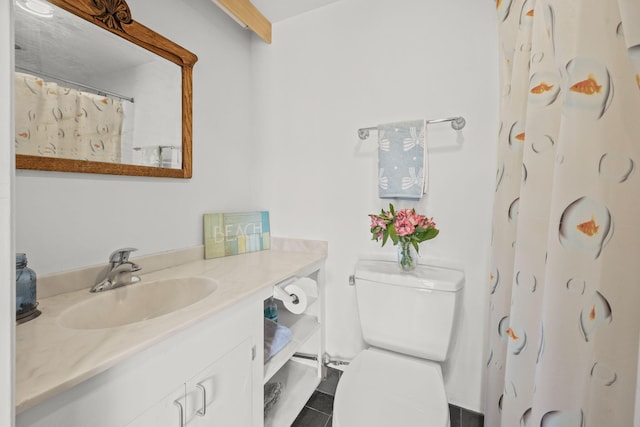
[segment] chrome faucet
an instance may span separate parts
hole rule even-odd
[[[110,264],[106,276],[92,287],[90,291],[93,293],[116,288],[140,282],[140,276],[131,274],[142,269],[139,265],[128,260],[131,252],[138,250],[135,248],[123,248],[115,251],[110,255],[109,260]]]

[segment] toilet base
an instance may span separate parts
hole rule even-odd
[[[369,348],[358,354],[344,372],[337,387],[334,403],[333,422],[334,427],[387,427],[393,425],[408,427],[450,427],[449,411],[440,364],[375,348]]]

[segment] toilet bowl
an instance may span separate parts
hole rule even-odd
[[[394,354],[370,347],[356,356],[341,377],[334,400],[333,427],[342,427],[363,426],[369,427],[380,426],[425,427],[449,427],[449,410],[441,370],[438,364],[398,354]]]
[[[369,347],[358,354],[346,368],[339,381],[334,401],[333,426],[338,427],[450,427],[449,410],[440,363],[446,359],[452,334],[455,312],[464,282],[464,274],[458,270],[432,266],[420,265],[412,273],[399,272],[395,263],[380,261],[359,261],[355,275],[358,306],[363,336]]]

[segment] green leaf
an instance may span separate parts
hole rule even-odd
[[[393,242],[395,244],[394,245],[398,243],[399,240],[395,226],[396,225],[390,224],[387,229],[389,236]]]
[[[425,234],[426,234],[425,239],[426,240],[434,238],[439,234],[439,230],[435,229],[428,229]]]
[[[391,213],[391,214],[395,216],[395,212],[393,204],[390,203],[389,205],[389,209]]]
[[[385,231],[386,232],[383,232],[382,248],[383,247],[386,243],[388,239],[389,235],[389,233]]]
[[[419,246],[417,241],[413,240],[412,243],[412,244],[416,251],[416,253],[419,253]]]

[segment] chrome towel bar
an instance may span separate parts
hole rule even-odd
[[[432,124],[446,122],[451,122],[451,127],[455,130],[460,130],[465,127],[466,121],[462,116],[448,118],[436,119],[426,121],[426,124]],[[369,131],[378,129],[378,127],[367,127],[358,129],[358,135],[361,140],[366,140],[369,136]]]

